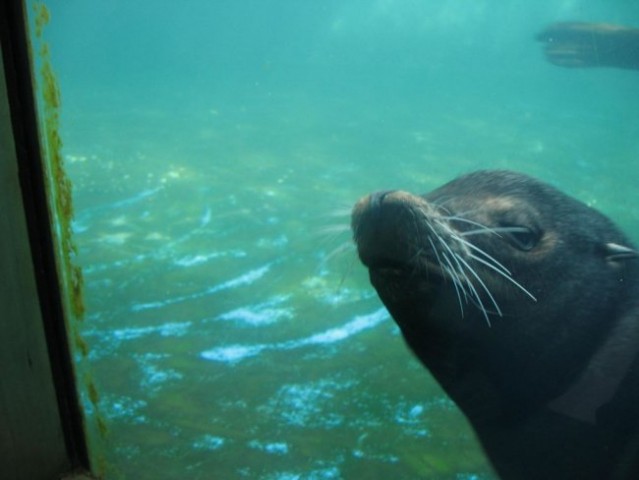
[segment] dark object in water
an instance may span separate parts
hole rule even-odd
[[[586,205],[529,176],[507,171],[480,171],[459,178],[423,196],[397,191],[377,192],[358,201],[352,212],[352,228],[360,259],[369,270],[371,283],[399,326],[408,345],[467,416],[497,472],[504,480],[593,479],[639,479],[639,264],[636,251],[627,238],[609,219]]]
[[[627,69],[639,69],[639,29],[609,24],[596,23],[566,22],[551,24],[536,36],[536,40],[545,43],[545,55],[549,62],[559,66],[573,68],[596,67],[613,67]]]

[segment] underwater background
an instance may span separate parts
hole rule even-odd
[[[66,171],[73,184],[76,260],[84,273],[86,316],[76,327],[86,347],[76,349],[77,371],[95,468],[108,480],[221,479],[298,480],[349,479],[421,479],[490,480],[493,474],[463,416],[409,352],[358,263],[348,229],[350,208],[359,197],[375,190],[400,189],[423,194],[462,173],[485,168],[508,168],[533,174],[608,214],[634,239],[639,241],[639,214],[635,206],[639,147],[639,72],[608,69],[564,69],[548,64],[534,35],[554,21],[602,21],[639,27],[639,4],[633,1],[413,0],[187,0],[180,2],[67,0],[46,2],[52,17],[44,32],[61,92],[60,127]]]

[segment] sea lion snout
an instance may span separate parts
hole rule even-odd
[[[380,212],[381,209],[389,207],[393,205],[404,205],[414,203],[420,198],[401,190],[383,190],[381,191],[377,191],[363,197],[357,201],[353,209],[352,216],[354,218],[366,214],[374,215]]]
[[[360,258],[364,264],[370,268],[385,267],[390,265],[397,267],[409,265],[414,258],[416,245],[415,238],[422,238],[430,227],[424,219],[437,214],[432,207],[422,198],[400,190],[387,190],[373,193],[364,197],[358,201],[353,209],[351,223],[354,238]]]
[[[387,190],[383,191],[379,191],[373,193],[368,196],[368,201],[370,208],[375,209],[381,207],[384,200],[388,195],[393,193],[395,190]]]

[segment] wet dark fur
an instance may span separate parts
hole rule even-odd
[[[497,472],[504,479],[639,479],[639,360],[639,262],[629,241],[610,220],[588,206],[530,177],[508,171],[480,171],[457,179],[424,196],[414,196],[404,192],[381,192],[361,199],[353,209],[352,227],[361,262],[369,269],[371,282],[403,333],[406,343],[468,417]]]

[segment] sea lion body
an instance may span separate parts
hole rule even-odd
[[[545,45],[544,51],[548,61],[558,66],[572,68],[610,67],[635,70],[639,69],[639,29],[619,25],[600,23],[570,22],[559,22],[547,26],[543,31],[536,35],[536,39]]]
[[[372,285],[402,331],[406,343],[468,417],[497,472],[504,479],[639,479],[639,263],[636,251],[624,234],[604,215],[548,185],[524,175],[507,171],[480,171],[459,178],[423,196],[397,191],[375,193],[360,200],[353,209],[352,227],[360,259],[369,270]]]

